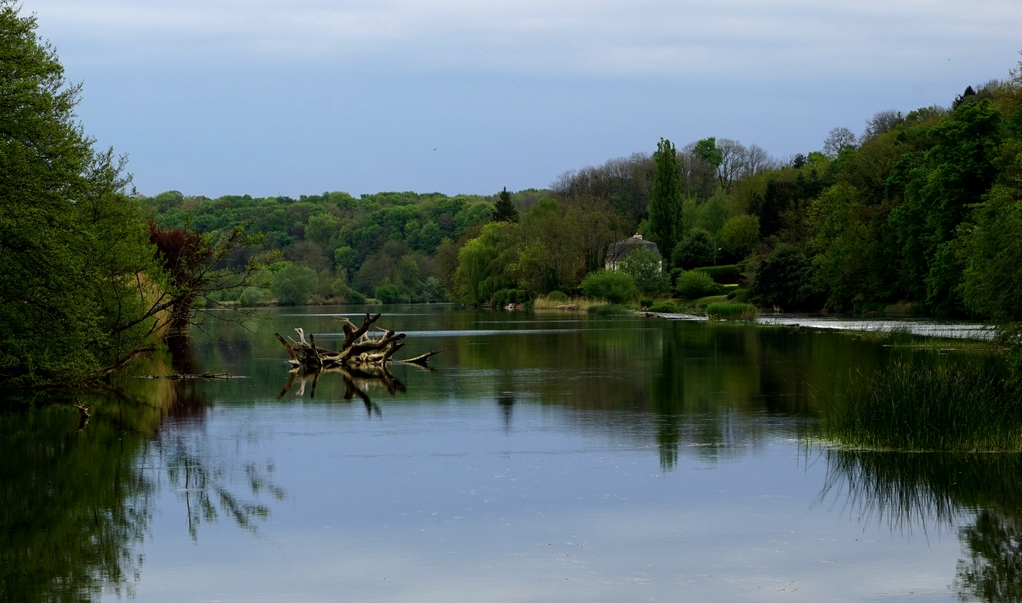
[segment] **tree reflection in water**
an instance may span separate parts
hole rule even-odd
[[[925,529],[954,530],[955,526],[971,519],[972,523],[958,529],[958,536],[967,557],[959,561],[952,586],[957,597],[962,601],[1013,602],[1022,601],[1022,523],[1019,511],[1022,507],[1022,454],[932,454],[831,450],[826,453],[828,476],[818,502],[843,498],[853,514],[865,521],[887,522],[892,530],[909,533],[915,524]]]
[[[227,516],[244,529],[254,530],[255,522],[269,516],[269,506],[257,500],[265,493],[280,501],[285,492],[271,482],[272,463],[241,462],[236,453],[220,450],[213,454],[204,447],[202,429],[210,403],[204,398],[202,385],[186,381],[129,379],[109,391],[82,395],[81,402],[91,410],[91,417],[82,430],[81,413],[69,404],[53,404],[37,408],[0,411],[0,601],[34,602],[39,601],[76,602],[98,599],[103,592],[132,596],[144,563],[141,549],[152,519],[154,502],[163,487],[175,488],[188,508],[189,532],[196,539],[199,523]],[[137,374],[162,374],[194,371],[186,346],[172,346],[173,356],[154,355],[133,371]]]
[[[383,389],[390,395],[407,392],[405,385],[393,375],[386,366],[359,369],[340,367],[310,371],[300,368],[294,368],[289,371],[287,381],[278,395],[278,400],[283,399],[298,383],[298,388],[295,392],[296,397],[303,397],[308,389],[310,398],[315,398],[321,377],[329,379],[331,375],[338,375],[342,380],[344,387],[343,399],[348,402],[358,398],[364,403],[367,413],[381,416],[381,410],[371,399],[366,390],[377,388]],[[432,370],[427,368],[417,367],[423,370]]]

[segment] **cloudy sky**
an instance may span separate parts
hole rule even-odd
[[[779,158],[819,149],[829,129],[843,125],[858,133],[875,111],[947,104],[968,85],[1006,78],[1022,50],[1022,1],[1008,0],[422,0],[23,0],[23,11],[37,14],[40,34],[56,47],[70,79],[86,85],[78,113],[88,133],[127,156],[137,189],[145,195],[175,189],[191,195],[297,195],[339,190],[356,194],[392,190],[491,194],[502,189],[544,188],[564,172],[636,152],[652,152],[661,136],[680,146],[709,135],[758,144]]]

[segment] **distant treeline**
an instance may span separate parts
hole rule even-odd
[[[583,277],[601,269],[607,245],[639,231],[658,244],[666,267],[681,271],[717,264],[737,264],[754,301],[788,310],[861,311],[896,306],[941,315],[1017,320],[1022,316],[1022,250],[1018,236],[1022,231],[1022,71],[1015,69],[1003,80],[968,88],[947,107],[933,106],[907,112],[878,111],[859,136],[845,127],[832,130],[820,150],[778,161],[758,146],[709,137],[678,149],[663,139],[654,154],[640,153],[564,174],[547,189],[504,194],[513,207],[494,214],[500,197],[391,193],[353,197],[345,193],[259,199],[248,197],[194,198],[171,192],[140,200],[163,228],[187,228],[218,233],[240,225],[265,236],[260,246],[243,250],[231,261],[261,260],[265,268],[264,289],[250,289],[244,302],[273,296],[287,304],[318,300],[359,301],[370,296],[385,302],[454,300],[473,303],[526,299],[555,291],[578,294]]]

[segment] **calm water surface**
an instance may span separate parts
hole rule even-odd
[[[94,415],[81,431],[77,412],[55,407],[0,417],[0,467],[3,491],[0,544],[0,601],[91,600],[188,601],[647,601],[763,600],[806,601],[1018,601],[1022,595],[1022,463],[1016,455],[941,456],[841,451],[812,438],[826,401],[862,372],[898,356],[937,353],[827,330],[615,318],[404,307],[386,313],[379,324],[409,334],[399,358],[443,348],[430,371],[395,363],[392,382],[345,381],[339,373],[290,381],[285,353],[272,334],[302,327],[325,346],[337,345],[339,307],[272,311],[246,329],[232,323],[209,323],[185,348],[132,368],[134,375],[220,370],[246,378],[205,382],[127,379],[114,394],[91,399]]]

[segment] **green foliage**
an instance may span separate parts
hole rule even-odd
[[[736,284],[741,278],[741,269],[739,265],[731,264],[733,265],[709,266],[697,268],[696,271],[704,273],[710,276],[716,283],[725,284]]]
[[[687,270],[702,266],[707,266],[713,263],[714,257],[715,242],[709,232],[700,228],[693,228],[676,249],[672,258],[674,265]]]
[[[752,290],[756,297],[765,303],[789,311],[817,310],[820,300],[813,287],[813,270],[810,260],[801,252],[792,246],[779,246],[772,255],[761,263],[757,271]]]
[[[257,287],[246,287],[243,291],[238,300],[240,305],[244,307],[252,307],[262,305],[267,301],[268,295],[264,289]]]
[[[663,270],[661,255],[644,247],[628,255],[619,267],[620,270],[632,276],[635,285],[643,295],[658,296],[666,294],[670,286],[668,274]]]
[[[546,295],[547,299],[553,302],[567,302],[569,298],[566,294],[560,291],[555,290],[550,292]]]
[[[703,161],[714,168],[718,168],[723,163],[723,155],[721,151],[717,146],[715,137],[710,137],[698,141],[694,144],[692,152]]]
[[[411,303],[411,297],[398,286],[391,284],[385,284],[376,287],[374,297],[384,304]]]
[[[999,320],[1022,321],[1022,250],[1022,199],[1019,189],[1006,186],[997,186],[991,193],[988,201],[976,210],[976,227],[968,231],[963,238],[961,252],[962,259],[966,262],[962,292],[965,304],[974,314]]]
[[[710,276],[702,272],[694,271],[687,271],[681,273],[677,278],[675,287],[678,294],[682,298],[691,300],[710,295],[716,292],[718,286]]]
[[[656,241],[663,254],[670,257],[682,231],[682,199],[678,158],[676,149],[670,141],[661,138],[654,156],[655,170],[650,190],[648,212],[649,216],[650,238]]]
[[[755,249],[759,241],[759,217],[751,215],[738,215],[730,218],[723,224],[718,238],[722,249],[728,256],[735,258],[744,258]]]
[[[505,186],[498,196],[498,200],[495,206],[492,220],[495,222],[519,222],[519,216],[518,211],[512,201],[510,195]]]
[[[271,290],[280,305],[299,305],[306,304],[319,287],[318,276],[311,268],[295,264],[291,264],[275,274]]]
[[[620,304],[632,301],[637,297],[639,292],[631,275],[623,271],[602,270],[586,275],[581,284],[581,290],[588,299],[601,299],[616,304]]]
[[[754,305],[746,303],[726,302],[715,302],[707,305],[706,310],[707,317],[712,319],[727,320],[754,320],[758,315],[758,309]]]
[[[651,305],[648,309],[650,312],[661,313],[682,313],[682,309],[676,301],[672,300],[662,300]]]
[[[81,86],[68,84],[54,49],[37,38],[35,17],[21,17],[18,5],[6,0],[0,2],[0,203],[0,361],[0,388],[54,383],[69,384],[82,381],[154,344],[159,334],[159,296],[167,281],[149,240],[147,224],[135,201],[124,194],[123,164],[109,151],[99,153],[74,118]]]

